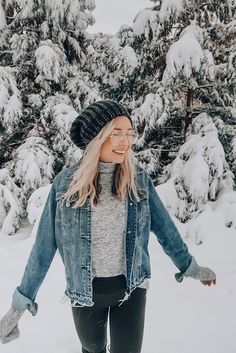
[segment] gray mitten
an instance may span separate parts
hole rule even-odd
[[[216,275],[215,274],[210,268],[204,267],[200,267],[197,263],[194,257],[192,257],[192,260],[187,270],[183,273],[177,273],[176,272],[175,277],[178,282],[182,282],[183,278],[186,277],[190,277],[197,280],[204,281],[211,281],[216,279]]]
[[[25,311],[21,312],[16,311],[11,307],[7,313],[5,315],[0,321],[0,339],[2,343],[6,343],[11,341],[19,337],[18,321],[19,321],[24,312]]]
[[[17,325],[8,335],[1,339],[1,342],[4,343],[2,344],[7,343],[19,337],[20,333]]]

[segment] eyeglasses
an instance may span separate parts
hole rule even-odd
[[[120,132],[113,132],[110,136],[112,145],[116,145],[122,142],[126,134],[126,136],[128,140],[128,142],[133,144],[137,141],[138,137],[138,134],[136,132],[132,131],[125,134]]]

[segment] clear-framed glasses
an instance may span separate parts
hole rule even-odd
[[[126,133],[120,132],[112,132],[111,136],[110,134],[111,142],[114,145],[116,145],[122,142],[125,136],[125,134],[127,138],[129,143],[134,144],[136,141],[137,143],[138,135],[135,131],[131,131]]]

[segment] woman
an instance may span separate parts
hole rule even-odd
[[[177,281],[181,282],[183,278],[189,276],[209,286],[216,283],[216,276],[210,269],[198,266],[193,256],[191,256],[176,227],[162,203],[148,174],[137,166],[131,149],[137,138],[130,115],[122,105],[114,101],[105,100],[96,102],[88,106],[73,122],[70,133],[72,141],[84,151],[82,159],[76,164],[63,170],[55,177],[41,217],[36,238],[21,283],[16,289],[13,295],[12,306],[0,323],[0,337],[3,342],[7,342],[19,336],[18,321],[27,308],[34,316],[37,312],[36,295],[58,248],[65,268],[67,286],[64,293],[70,302],[76,330],[82,346],[82,353],[97,353],[106,352],[108,313],[110,326],[110,352],[115,353],[141,352],[144,324],[146,293],[151,275],[148,247],[149,234],[151,230],[155,234],[163,249],[180,271],[175,276]]]

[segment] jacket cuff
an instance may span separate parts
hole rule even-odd
[[[185,272],[180,272],[175,274],[175,277],[176,281],[181,282],[182,282],[183,278],[186,277],[195,277],[199,270],[199,267],[194,257],[192,255],[192,259],[191,262],[189,266]]]
[[[16,311],[21,312],[25,311],[26,309],[34,316],[35,316],[38,310],[38,304],[35,302],[34,302],[19,292],[18,286],[13,294],[12,304],[12,308]]]

